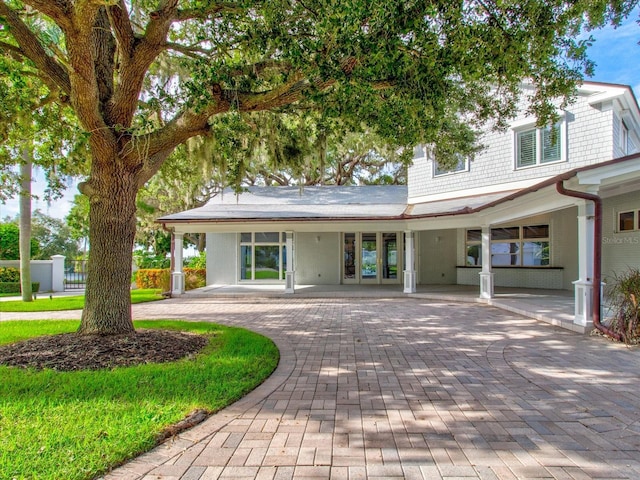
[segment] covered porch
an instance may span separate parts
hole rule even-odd
[[[489,299],[479,298],[477,287],[468,285],[417,285],[415,293],[404,293],[401,285],[296,285],[295,294],[286,293],[284,284],[241,284],[239,285],[211,285],[184,293],[184,297],[230,298],[241,297],[245,299],[249,296],[256,299],[277,297],[290,299],[301,298],[393,298],[402,297],[444,302],[454,304],[458,302],[483,303],[582,334],[590,332],[594,327],[590,324],[584,326],[574,323],[574,292],[566,290],[526,289],[519,288],[495,287],[494,297]]]

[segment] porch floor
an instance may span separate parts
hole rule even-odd
[[[554,290],[496,287],[493,299],[479,299],[479,287],[462,285],[419,285],[415,294],[404,294],[402,285],[296,285],[294,298],[316,298],[329,297],[334,298],[399,297],[418,298],[451,302],[464,302],[483,303],[583,334],[592,331],[592,325],[583,326],[574,323],[574,293],[566,290]],[[275,297],[286,298],[292,295],[284,293],[283,284],[242,284],[240,285],[212,285],[186,292],[184,296],[225,297],[244,297],[248,295],[258,297]]]

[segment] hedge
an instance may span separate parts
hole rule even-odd
[[[0,282],[15,282],[20,283],[20,272],[18,268],[12,267],[0,267]]]
[[[170,269],[140,269],[136,272],[135,281],[137,288],[157,288],[167,292],[170,288]],[[192,268],[183,268],[185,279],[185,289],[190,290],[206,286],[206,269]]]
[[[190,290],[206,286],[206,269],[202,268],[191,268],[187,267],[183,269],[185,276],[185,290]]]
[[[12,293],[21,294],[21,286],[19,281],[17,282],[0,282],[0,294],[8,294]],[[39,291],[40,283],[38,282],[32,282],[32,292],[36,293]]]
[[[140,269],[136,272],[135,281],[137,288],[144,289],[155,288],[160,289],[163,291],[170,291],[170,269]]]

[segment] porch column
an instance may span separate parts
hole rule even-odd
[[[285,293],[291,294],[295,293],[295,277],[294,254],[294,250],[293,231],[286,231],[286,260],[285,283]]]
[[[171,292],[172,295],[182,295],[185,291],[183,265],[183,233],[173,233],[173,236],[173,263],[172,261],[173,270],[171,274],[172,285]]]
[[[404,275],[404,288],[403,293],[416,293],[416,282],[415,259],[415,252],[414,231],[405,231],[405,251],[406,253]]]
[[[593,310],[592,306],[593,292],[593,270],[594,206],[592,202],[582,201],[578,206],[578,280],[573,282],[575,294],[574,323],[582,326],[586,326],[591,322]]]
[[[487,299],[493,298],[494,294],[494,275],[491,269],[491,230],[490,225],[482,227],[481,237],[482,241],[481,248],[482,269],[480,273],[480,298]]]

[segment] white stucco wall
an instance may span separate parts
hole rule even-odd
[[[295,237],[295,280],[297,285],[331,285],[340,283],[340,234],[335,232],[328,232],[306,233],[296,232]]]
[[[423,285],[432,284],[456,284],[456,270],[458,237],[457,230],[453,229],[442,230],[424,231],[420,232],[416,249],[419,250],[417,258],[419,259],[418,272],[418,282]]]
[[[603,204],[603,234],[602,257],[602,272],[604,281],[615,272],[625,272],[629,267],[640,268],[640,231],[617,232],[617,212],[631,210],[640,211],[640,191],[626,194],[604,199]]]
[[[238,243],[237,234],[233,233],[206,233],[206,240],[207,262],[207,278],[206,280],[208,285],[216,284],[227,285],[236,284],[238,276]]]

